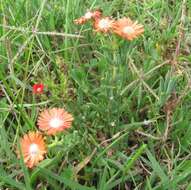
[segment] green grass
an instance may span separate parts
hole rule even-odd
[[[92,189],[107,190],[111,189],[160,190],[191,190],[191,95],[190,91],[191,77],[191,0],[146,0],[142,1],[130,0],[28,0],[1,0],[0,7],[0,189],[23,189],[87,190]],[[36,123],[39,111],[51,107],[62,107],[69,111],[75,118],[71,129],[54,137],[47,137],[49,151],[45,159],[34,170],[28,170],[23,161],[17,158],[15,152],[19,138],[29,131],[37,130]],[[145,29],[144,35],[131,42],[121,39],[114,35],[103,35],[92,32],[91,24],[87,24],[81,27],[74,25],[73,20],[81,16],[88,8],[101,8],[105,15],[112,15],[115,19],[128,16],[144,25]],[[44,94],[37,96],[32,94],[32,85],[38,82],[44,83],[46,88]],[[47,32],[54,32],[55,34],[49,36]],[[64,32],[73,35],[63,36]],[[178,45],[181,45],[177,53]]]

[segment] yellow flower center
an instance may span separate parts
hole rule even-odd
[[[134,28],[130,26],[126,26],[125,28],[124,26],[123,32],[126,34],[131,34],[135,32]]]
[[[63,121],[60,119],[56,117],[54,118],[52,118],[49,123],[52,128],[58,128],[62,125]]]

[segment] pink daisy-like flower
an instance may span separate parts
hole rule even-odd
[[[100,10],[97,10],[93,11],[87,11],[84,16],[83,16],[79,18],[74,20],[75,25],[76,24],[80,24],[79,25],[83,24],[92,19],[96,19],[101,17],[102,13]]]
[[[73,119],[72,115],[64,110],[65,109],[59,108],[53,108],[51,109],[47,109],[41,112],[38,118],[38,122],[37,123],[40,129],[45,132],[49,135],[52,135],[65,130],[65,129],[70,128],[72,123]]]
[[[123,17],[125,18],[120,19],[116,21],[115,22],[113,25],[113,32],[125,39],[130,40],[130,41],[136,38],[144,32],[144,28],[143,25],[139,24],[138,23],[137,21],[133,22],[130,18]]]
[[[94,24],[94,28],[96,32],[100,32],[107,33],[111,31],[114,21],[115,20],[113,20],[109,17],[104,17],[96,19],[95,18]]]
[[[40,161],[44,159],[44,155],[47,152],[45,143],[43,137],[40,133],[36,132],[29,132],[29,133],[24,135],[22,139],[20,140],[21,148],[21,152],[23,156],[24,160],[24,164],[25,163],[27,167],[32,168],[37,165]],[[19,151],[17,151],[18,159],[21,156]]]

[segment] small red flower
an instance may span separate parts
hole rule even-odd
[[[42,84],[34,84],[33,87],[33,93],[36,94],[42,94],[44,89],[44,85]]]

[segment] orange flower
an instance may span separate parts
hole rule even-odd
[[[74,23],[80,25],[81,25],[87,22],[87,21],[84,17],[80,17],[80,18],[74,20]]]
[[[97,19],[101,17],[102,15],[102,11],[100,9],[96,9],[98,10],[93,11],[93,16],[92,17],[93,19]]]
[[[137,23],[137,22],[138,21],[134,22],[129,18],[125,18],[124,16],[124,18],[117,20],[113,25],[113,32],[122,37],[126,39],[131,41],[132,40],[143,33],[144,31],[143,25]]]
[[[94,28],[96,32],[100,32],[107,33],[111,30],[114,22],[114,20],[113,20],[109,17],[101,17],[103,18],[99,18],[95,19],[94,24]]]
[[[44,131],[49,135],[56,134],[56,133],[64,130],[71,127],[71,126],[73,119],[72,115],[67,112],[63,109],[59,108],[54,108],[50,109],[47,109],[40,113],[38,120],[38,125],[40,129]]]
[[[99,18],[101,15],[102,14],[100,10],[96,10],[94,11],[87,11],[84,16],[83,16],[79,18],[74,20],[74,23],[77,24],[83,24],[87,22],[89,20]]]
[[[31,168],[37,165],[40,161],[44,159],[44,154],[47,152],[46,149],[45,143],[43,137],[40,133],[36,132],[29,132],[29,133],[24,135],[22,139],[20,141],[21,148],[21,152],[23,156],[24,160],[24,164],[25,163],[27,167]],[[21,155],[20,154],[18,150],[17,152],[19,159]]]

